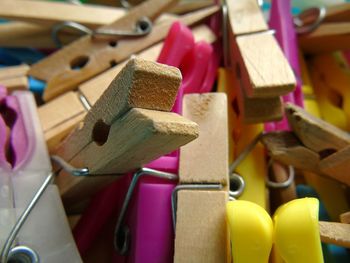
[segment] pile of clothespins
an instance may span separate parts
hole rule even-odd
[[[15,262],[71,263],[80,262],[169,263],[231,263],[291,263],[350,262],[350,1],[302,0],[224,0],[220,1],[208,0],[102,0],[78,1],[0,0],[0,263]]]

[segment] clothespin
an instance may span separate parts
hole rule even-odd
[[[240,200],[227,202],[226,212],[229,226],[232,249],[232,258],[235,263],[250,263],[248,262],[264,263],[268,262],[274,238],[273,237],[273,223],[271,218],[267,212],[260,206],[252,202]]]
[[[303,198],[294,200],[280,207],[276,212],[273,218],[274,222],[274,235],[277,251],[286,263],[323,262],[322,250],[321,246],[320,233],[318,218],[318,200],[314,198]]]
[[[286,112],[289,122],[295,135],[291,133],[285,133],[275,134],[271,133],[263,136],[262,141],[268,149],[272,157],[286,164],[290,164],[299,169],[311,171],[317,173],[326,175],[342,183],[349,184],[349,181],[342,169],[346,169],[346,156],[350,140],[350,136],[345,132],[309,114],[300,108],[291,104],[287,104],[286,108]]]
[[[275,30],[276,38],[293,71],[295,75],[296,81],[296,87],[294,91],[287,94],[282,97],[283,102],[289,102],[297,105],[303,108],[303,95],[301,89],[302,82],[301,84],[300,68],[298,58],[298,51],[296,35],[291,14],[291,1],[287,0],[288,1],[272,1],[271,13],[270,18],[270,28]],[[265,125],[265,130],[289,130],[288,122],[285,116],[280,122],[269,123]]]
[[[125,63],[120,64],[90,80],[81,84],[78,89],[78,92],[68,92],[39,107],[38,110],[41,123],[43,127],[44,133],[50,152],[52,152],[57,146],[69,133],[73,129],[77,123],[83,119],[87,112],[95,103],[112,81],[125,65]],[[192,31],[195,39],[198,41],[202,40],[211,43],[216,39],[212,32],[207,26],[202,25],[195,27]],[[162,48],[162,42],[149,48],[137,55],[138,58],[154,61],[156,61]],[[58,107],[61,111],[56,111]]]
[[[345,3],[343,4],[318,8],[311,8],[298,15],[294,20],[297,28],[300,33],[299,38],[299,44],[302,50],[306,53],[321,53],[348,49],[350,41],[349,34],[350,3]]]
[[[74,232],[80,252],[85,255],[91,243],[96,237],[96,231],[102,227],[111,215],[111,210],[119,210],[117,219],[119,223],[115,230],[118,242],[115,247],[117,251],[114,256],[115,262],[170,262],[173,254],[173,234],[170,210],[170,195],[177,181],[171,180],[158,179],[153,176],[157,174],[160,176],[169,173],[178,174],[178,155],[170,154],[159,158],[145,166],[156,170],[145,169],[134,174],[132,181],[123,178],[101,193],[93,201],[93,205],[89,206]],[[183,63],[200,64],[196,61],[182,60],[195,46],[194,39],[202,38],[200,32],[204,32],[204,38],[211,42],[212,36],[205,27],[198,31],[194,30],[193,35],[189,28],[177,22],[172,25],[159,56],[158,62],[178,67]],[[177,101],[182,101],[181,89],[203,75],[203,71],[191,70],[192,75],[188,72],[184,75],[184,79],[179,91]],[[123,235],[125,228],[129,229],[129,234]],[[99,213],[99,217],[90,217],[94,213]],[[171,111],[177,112],[176,104]],[[129,189],[127,194],[123,189]],[[91,225],[95,225],[92,232]],[[120,200],[125,200],[122,205]],[[126,209],[120,210],[125,205]],[[153,251],[159,251],[156,255]],[[203,56],[202,52],[198,56]]]
[[[166,35],[171,25],[174,20],[170,19],[164,22],[152,26],[150,20],[154,20],[160,13],[170,7],[177,0],[169,0],[165,1],[157,0],[149,0],[132,9],[129,13],[113,23],[97,29],[92,36],[86,36],[74,42],[31,67],[29,74],[36,78],[47,82],[47,88],[44,95],[45,100],[51,99],[58,95],[73,89],[82,82],[92,77],[105,71],[112,66],[117,64],[128,58],[133,54],[138,52],[162,40]],[[209,16],[217,11],[217,7],[211,7],[208,9],[202,10],[185,15],[180,18],[183,23],[190,24],[197,22]],[[121,35],[133,35],[134,38],[126,38],[120,39]],[[108,39],[100,39],[102,35],[107,35]],[[135,27],[139,28],[139,32],[135,32]],[[62,61],[58,66],[56,61]],[[148,17],[149,20],[144,20],[144,17]],[[134,36],[138,36],[137,40]]]
[[[0,233],[1,262],[17,261],[22,262],[29,260],[35,262],[82,262],[77,250],[68,225],[64,209],[56,186],[50,183],[52,170],[36,111],[36,106],[32,95],[28,92],[15,92],[11,95],[6,95],[5,88],[0,88],[0,175],[2,197],[0,203],[1,220]]]
[[[236,77],[241,94],[239,97],[240,100],[241,110],[245,122],[262,122],[274,120],[281,118],[282,114],[281,102],[279,96],[284,95],[294,90],[295,86],[295,77],[288,63],[276,41],[269,31],[256,0],[248,0],[250,1],[227,2],[228,25],[229,31],[226,42],[229,40],[231,56],[227,50],[225,55],[231,57],[231,67]],[[257,104],[270,105],[269,108],[274,107],[274,112],[281,113],[277,115],[267,115],[265,110],[251,112],[251,116],[248,117],[247,110],[255,108]],[[277,71],[271,69],[271,68],[280,69]]]
[[[6,87],[9,91],[20,90],[24,90],[28,89],[28,80],[26,76],[27,73],[29,69],[29,66],[24,64],[24,65],[0,68],[0,85],[2,85]]]
[[[63,173],[56,178],[64,199],[75,199],[80,196],[90,194],[98,188],[99,183],[106,184],[108,176],[97,176],[104,175],[122,174],[138,168],[156,158],[174,150],[197,137],[197,128],[195,124],[173,113],[163,112],[171,110],[181,78],[177,69],[152,62],[135,59],[129,62],[87,114],[83,122],[61,145],[55,153],[75,167],[89,167],[89,173],[96,176],[90,178],[76,177]],[[129,135],[126,131],[133,132],[133,140],[126,139]],[[115,145],[123,145],[117,153]],[[79,191],[80,187],[84,187],[84,192]]]
[[[340,215],[340,222],[343,223],[350,224],[350,211],[345,213],[344,213]]]
[[[173,193],[173,202],[175,237],[175,243],[174,262],[189,262],[193,261],[204,262],[230,262],[228,237],[225,216],[225,205],[228,199],[228,174],[227,115],[226,96],[221,93],[208,93],[206,94],[189,94],[184,96],[183,105],[183,115],[197,122],[200,130],[198,139],[180,150],[179,179],[180,184],[175,189]]]
[[[320,84],[322,85],[319,78],[313,80],[312,84],[308,73],[308,70],[303,56],[300,53],[300,63],[302,70],[302,78],[305,110],[316,117],[321,118],[321,111],[324,112],[323,119],[332,124],[340,128],[346,126],[341,124],[345,123],[345,119],[344,112],[333,105],[327,102],[327,96],[322,96],[323,86],[321,90],[318,90],[317,99],[315,94],[313,84],[316,84],[320,88]],[[303,171],[304,177],[308,185],[312,186],[318,194],[323,202],[332,221],[337,221],[340,214],[350,209],[349,205],[346,199],[345,189],[338,182],[331,179],[308,171]],[[329,112],[333,112],[333,116],[337,116],[338,121],[339,120],[343,119],[344,121],[337,122],[338,126],[333,122],[334,118],[325,118],[328,114],[322,109],[326,108]]]
[[[341,52],[330,54],[318,54],[309,59],[309,67],[313,84],[314,84],[315,94],[320,105],[320,108],[322,119],[344,130],[349,131],[350,129],[350,112],[348,104],[350,94],[347,88],[350,84],[350,67]]]
[[[242,194],[239,198],[242,200],[247,200],[258,204],[264,208],[267,208],[267,203],[265,181],[267,168],[265,162],[264,150],[261,144],[255,145],[255,143],[259,135],[263,130],[263,124],[244,124],[242,120],[242,113],[238,107],[238,89],[231,87],[236,87],[234,84],[234,76],[227,70],[223,69],[219,69],[218,76],[218,84],[217,88],[218,92],[223,92],[227,94],[228,100],[228,115],[229,137],[229,163],[234,166],[229,171],[240,175],[244,180],[246,186]],[[238,164],[234,164],[237,159],[240,160]]]

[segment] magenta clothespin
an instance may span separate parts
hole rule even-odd
[[[299,61],[298,58],[298,51],[296,34],[291,13],[291,4],[290,0],[286,0],[282,1],[278,0],[273,0],[272,3],[270,19],[270,28],[275,30],[276,38],[282,49],[294,72],[297,80],[297,85],[295,91],[287,95],[283,96],[283,101],[293,103],[303,108],[303,95],[301,87],[302,83],[301,82]],[[265,130],[269,131],[272,130],[289,130],[289,126],[285,115],[281,122],[268,123],[265,127]]]

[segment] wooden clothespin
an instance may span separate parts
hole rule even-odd
[[[0,17],[10,20],[13,20],[38,24],[45,27],[49,27],[62,22],[71,21],[78,23],[92,29],[109,24],[123,16],[125,13],[124,9],[119,8],[88,5],[75,5],[68,3],[49,2],[41,1],[35,1],[5,0],[0,1]]]
[[[227,7],[229,30],[228,36],[230,47],[231,67],[238,80],[237,84],[240,90],[240,103],[244,120],[251,123],[278,120],[282,118],[282,105],[279,96],[284,95],[294,90],[296,81],[293,73],[276,40],[269,30],[256,0],[241,0],[233,2],[228,0]],[[255,110],[258,109],[264,109],[264,105],[266,110]],[[265,114],[273,112],[275,114]],[[274,110],[270,110],[272,106]]]
[[[109,87],[97,101],[77,128],[59,147],[55,153],[75,167],[88,167],[90,175],[94,177],[75,177],[62,171],[57,178],[57,183],[59,187],[64,201],[73,201],[93,193],[102,185],[111,180],[114,174],[122,174],[138,168],[156,158],[172,151],[198,137],[197,125],[176,114],[165,112],[171,110],[182,77],[178,69],[153,62],[137,59],[132,59],[118,75]]]
[[[26,76],[27,73],[29,69],[29,65],[22,65],[18,66],[15,66],[0,68],[0,85],[2,85],[6,87],[10,92],[16,90],[27,90],[29,85],[28,84],[28,80]]]
[[[229,262],[229,241],[227,233],[225,206],[228,199],[228,164],[227,102],[226,95],[221,93],[186,94],[183,101],[183,115],[199,124],[199,138],[195,141],[180,149],[179,180],[180,184],[177,191],[177,197],[175,243],[174,262]]]
[[[286,164],[290,164],[300,169],[307,170],[317,173],[326,175],[342,183],[350,185],[349,177],[344,172],[347,164],[349,147],[350,143],[350,135],[343,131],[333,126],[328,123],[309,114],[300,108],[291,104],[287,104],[286,109],[286,114],[290,125],[295,135],[291,133],[268,134],[263,136],[262,141],[268,149],[272,157]]]
[[[350,31],[350,2],[338,5],[330,6],[326,8],[312,8],[305,11],[298,16],[296,20],[298,24],[302,24],[301,33],[305,31],[307,32],[299,35],[299,42],[300,46],[305,53],[321,53],[348,49],[350,44],[350,39],[349,35]]]
[[[52,152],[57,146],[84,117],[86,113],[95,103],[126,63],[126,62],[118,65],[95,77],[79,85],[78,92],[68,92],[43,105],[38,108],[39,116],[43,129],[46,141],[50,152]],[[201,25],[193,28],[192,31],[196,41],[202,40],[211,43],[216,39],[212,31],[205,25]],[[135,57],[153,61],[156,61],[160,53],[163,43],[159,43],[137,54]],[[60,111],[56,111],[59,107]]]
[[[169,19],[163,23],[159,23],[152,26],[149,22],[144,23],[144,16],[153,21],[162,12],[174,4],[177,0],[148,0],[131,10],[124,16],[113,23],[99,28],[95,31],[94,36],[87,36],[83,37],[34,65],[29,72],[30,75],[47,82],[47,87],[44,94],[44,99],[49,100],[63,93],[75,88],[84,81],[94,76],[127,59],[133,54],[138,52],[162,40],[166,35],[172,23],[176,19]],[[196,22],[218,11],[218,7],[214,6],[204,10],[197,11],[181,17],[180,21],[188,25]],[[143,30],[141,36],[136,39],[131,37],[120,39],[120,30],[127,31],[129,35],[135,35],[135,27],[142,25]],[[97,36],[101,34],[111,34],[108,39],[100,40],[96,40]]]

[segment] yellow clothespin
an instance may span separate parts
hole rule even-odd
[[[54,153],[75,167],[87,167],[91,176],[87,178],[83,176],[78,177],[61,171],[56,180],[61,192],[63,200],[67,202],[76,202],[90,195],[103,185],[113,180],[114,175],[122,174],[141,167],[151,161],[178,148],[198,137],[198,129],[196,124],[174,113],[165,112],[171,110],[181,81],[181,76],[178,69],[153,62],[133,58],[123,69],[87,114],[83,121],[58,148]]]
[[[231,165],[257,137],[263,130],[263,125],[261,124],[250,125],[242,123],[242,117],[238,107],[237,91],[238,87],[234,84],[234,77],[227,69],[219,69],[218,84],[218,91],[227,93],[228,100],[229,140],[229,161]],[[240,198],[242,200],[247,200],[258,204],[266,209],[267,207],[265,180],[266,176],[266,166],[263,146],[259,144],[253,146],[251,150],[245,157],[232,172],[238,173],[244,180],[246,186]]]
[[[312,85],[310,79],[304,58],[300,52],[299,58],[302,71],[302,80],[303,84],[302,88],[304,95],[304,106],[306,111],[316,117],[321,118],[321,110],[323,113],[323,119],[336,126],[341,128],[346,126],[346,117],[343,111],[334,105],[328,102],[328,98],[322,90],[318,90],[317,99]],[[346,211],[350,210],[346,197],[345,189],[336,181],[326,177],[317,175],[317,174],[311,172],[303,171],[306,182],[314,188],[320,197],[332,221],[337,221],[340,214]],[[328,88],[323,85],[320,78],[313,79],[313,84],[322,84],[317,88]],[[327,113],[331,113],[329,118]],[[337,122],[332,122],[332,120],[337,120]],[[312,71],[315,70],[311,68]]]
[[[328,54],[319,54],[312,57],[309,61],[309,67],[314,88],[317,100],[320,106],[321,118],[343,130],[350,131],[350,92],[348,88],[350,84],[350,70],[349,66],[341,53]]]

